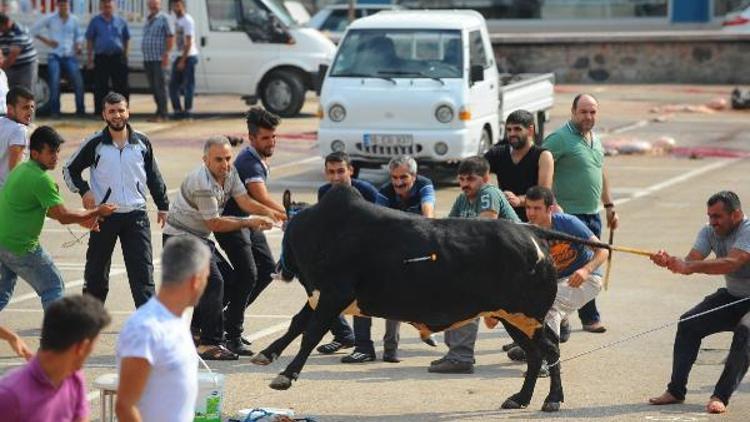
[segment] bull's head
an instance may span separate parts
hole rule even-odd
[[[283,205],[285,209],[287,216],[288,220],[290,220],[298,213],[302,210],[311,206],[311,204],[302,202],[293,202],[291,197],[291,193],[288,189],[283,192]]]
[[[292,281],[296,275],[296,271],[291,264],[292,259],[285,259],[285,249],[287,258],[289,258],[289,248],[285,248],[284,242],[282,240],[282,251],[280,259],[276,267],[276,274],[278,274],[283,281]],[[310,207],[311,204],[300,202],[294,202],[291,197],[291,193],[288,189],[284,191],[282,199],[283,204],[287,216],[286,227],[287,227],[295,215],[306,208]]]

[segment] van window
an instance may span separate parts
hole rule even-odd
[[[487,56],[484,46],[482,37],[481,33],[478,29],[477,31],[471,31],[469,34],[470,60],[470,66],[480,65],[484,68],[489,67]]]
[[[328,17],[323,24],[320,29],[322,31],[343,32],[349,24],[348,15],[348,9],[334,9]],[[355,18],[358,19],[362,17],[362,9],[355,9]]]
[[[236,2],[233,0],[207,0],[209,27],[211,31],[220,32],[241,31],[236,17],[240,14],[236,11]]]

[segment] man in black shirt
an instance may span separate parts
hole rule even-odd
[[[533,114],[525,110],[516,110],[507,117],[505,125],[505,131],[507,143],[495,145],[484,155],[490,164],[490,171],[496,174],[499,188],[504,194],[522,221],[528,222],[525,211],[525,192],[530,188],[537,185],[552,189],[554,162],[552,154],[534,143],[535,135],[535,127]]]

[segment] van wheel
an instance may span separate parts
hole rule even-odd
[[[51,97],[49,84],[47,80],[47,75],[46,70],[40,69],[34,89],[34,96],[36,108],[36,115],[42,116],[50,114],[50,103]]]
[[[479,156],[483,156],[492,146],[492,137],[489,130],[486,126],[485,128],[483,128],[481,137],[479,142],[478,153]]]
[[[303,106],[305,97],[305,87],[299,75],[295,72],[284,70],[277,70],[265,77],[260,90],[260,94],[263,105],[267,110],[283,117],[291,117],[297,115]]]

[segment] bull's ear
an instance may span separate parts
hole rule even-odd
[[[287,189],[286,189],[283,194],[283,205],[285,209],[285,210],[289,211],[290,207],[292,203],[291,198],[291,192]]]

